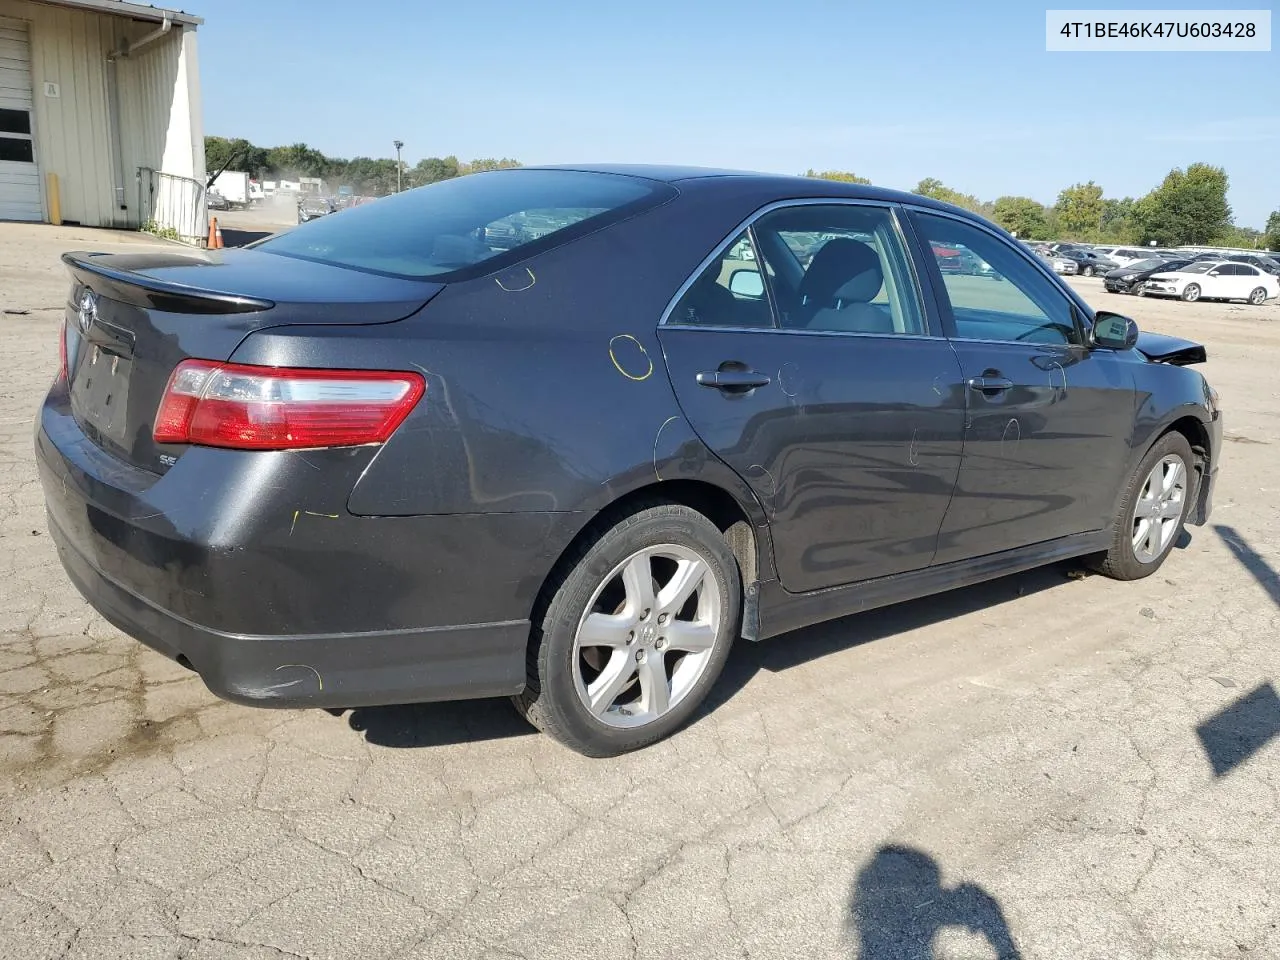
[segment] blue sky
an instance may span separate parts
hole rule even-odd
[[[1202,160],[1227,167],[1231,202],[1240,225],[1259,227],[1280,203],[1280,52],[1212,53],[1047,53],[1044,34],[1045,3],[888,2],[656,0],[638,3],[488,0],[482,3],[351,0],[182,0],[182,8],[207,18],[199,37],[206,133],[247,138],[263,146],[302,141],[337,156],[391,156],[398,137],[410,164],[430,155],[509,156],[525,162],[677,162],[795,173],[807,168],[852,170],[884,186],[908,189],[927,175],[985,199],[1020,193],[1051,204],[1062,187],[1093,178],[1111,196],[1142,195],[1174,167]],[[1210,7],[1200,4],[1164,3],[1163,9]],[[1051,7],[1108,8],[1095,2]],[[1235,7],[1269,8],[1256,0]]]

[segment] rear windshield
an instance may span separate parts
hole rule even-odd
[[[493,271],[668,200],[676,191],[663,183],[621,175],[561,170],[506,170],[473,174],[417,188],[327,216],[251,245],[265,252],[412,279],[459,280]]]

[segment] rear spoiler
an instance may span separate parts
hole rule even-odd
[[[70,269],[77,282],[92,285],[94,289],[111,299],[141,307],[176,313],[199,314],[229,314],[265,311],[275,307],[273,301],[174,283],[99,262],[97,258],[111,255],[68,251],[60,258]],[[178,255],[174,264],[192,264],[193,257]],[[153,255],[148,265],[157,265]]]
[[[1207,362],[1207,352],[1202,344],[1170,336],[1140,331],[1135,348],[1150,361],[1180,366]]]

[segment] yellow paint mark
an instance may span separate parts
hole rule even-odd
[[[49,221],[52,225],[62,225],[62,220],[60,201],[60,189],[58,175],[52,171],[46,174]]]
[[[318,684],[318,690],[323,692],[323,680],[321,674],[312,666],[304,664],[287,664],[276,667],[275,672],[285,669],[292,668],[306,669],[311,671],[316,677]]]
[[[609,356],[616,369],[626,378],[633,381],[645,381],[654,371],[654,365],[645,348],[641,342],[633,336],[628,334],[622,334],[612,337],[609,344]],[[630,341],[636,345],[648,366],[647,370],[641,375],[633,374],[623,367],[616,356],[615,343],[620,340]]]
[[[502,283],[500,278],[495,277],[495,283],[502,289],[507,292],[521,292],[530,288],[536,283],[536,277],[531,269],[527,267],[525,268],[529,281],[526,285],[518,287],[508,287]]]
[[[292,517],[289,536],[292,536],[298,519],[303,515],[321,518],[338,519],[341,517],[337,514],[315,512],[307,510],[295,510]]]

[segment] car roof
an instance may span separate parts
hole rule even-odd
[[[515,168],[522,170],[562,170],[623,175],[675,184],[698,182],[699,191],[737,193],[746,181],[761,191],[776,193],[778,199],[802,197],[842,197],[906,203],[963,214],[971,218],[982,219],[977,213],[924,196],[870,185],[809,177],[720,168],[657,164],[553,164]]]

